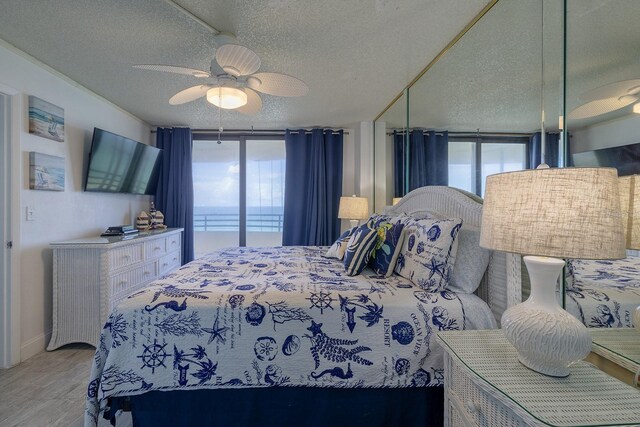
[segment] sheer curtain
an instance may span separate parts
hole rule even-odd
[[[343,148],[343,131],[314,129],[310,132],[302,130],[286,130],[285,135],[286,164],[283,230],[283,245],[331,245],[340,233],[340,221],[337,217],[339,200],[342,192]]]
[[[184,228],[182,243],[182,265],[194,259],[193,230],[193,187],[192,164],[192,133],[190,128],[158,128],[156,136],[156,147],[163,149],[161,166],[158,184],[155,196],[156,207],[165,215],[165,223],[169,228]]]

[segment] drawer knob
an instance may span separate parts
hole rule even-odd
[[[146,276],[150,275],[151,273],[149,271],[145,271],[144,274]]]
[[[169,264],[165,262],[164,264],[163,262],[163,267],[165,267]]]
[[[124,257],[123,258],[126,260],[130,259],[131,258],[130,255],[126,254],[122,256]]]
[[[128,282],[125,280],[121,281],[120,280],[119,285],[126,285]]]
[[[474,414],[480,411],[480,409],[479,405],[470,400],[466,400],[464,404],[464,405],[470,414]]]
[[[160,250],[161,250],[161,247],[157,246],[153,248],[155,249],[153,250],[157,250],[155,251]]]

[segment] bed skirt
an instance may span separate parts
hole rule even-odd
[[[332,426],[367,427],[386,426],[427,427],[443,425],[443,387],[366,389],[304,388],[292,387],[269,387],[271,388],[177,391],[152,391],[141,395],[109,398],[110,405],[105,414],[114,423],[116,410],[132,410],[133,427],[218,426],[256,426],[265,427],[300,426],[319,427]]]

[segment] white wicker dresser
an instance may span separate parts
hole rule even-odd
[[[52,243],[53,253],[53,326],[52,335],[47,348],[50,351],[69,343],[83,342],[94,346],[98,344],[100,332],[113,308],[118,302],[155,279],[170,272],[181,265],[181,239],[183,228],[160,231],[147,232],[131,237],[92,238]]]
[[[445,426],[485,426],[490,427],[513,426],[640,426],[640,391],[613,378],[586,362],[579,362],[571,367],[571,374],[565,378],[552,378],[530,370],[518,362],[515,349],[506,340],[501,330],[481,331],[455,331],[438,333],[438,341],[445,350]]]

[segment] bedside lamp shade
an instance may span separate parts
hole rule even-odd
[[[356,197],[355,195],[351,197],[341,197],[339,204],[338,219],[359,220],[368,218],[369,213],[368,208],[368,199],[365,197]]]
[[[617,259],[626,257],[624,241],[617,172],[612,168],[547,168],[498,174],[487,177],[480,242],[480,246],[490,249],[521,254],[563,258],[604,259]]]
[[[395,205],[403,198],[399,197],[397,198],[393,198],[392,201],[392,205]]]
[[[619,177],[619,186],[621,207],[623,222],[623,227],[625,235],[625,245],[627,249],[640,250],[640,180],[637,179],[637,175]]]
[[[364,197],[357,197],[354,195],[351,197],[341,197],[339,204],[338,218],[351,220],[350,221],[352,229],[358,225],[359,220],[368,218],[369,212],[368,203],[368,199]]]
[[[480,241],[480,246],[495,250],[523,254],[531,284],[531,295],[525,302],[508,308],[502,316],[501,324],[506,338],[517,349],[519,361],[531,369],[546,375],[561,377],[569,375],[569,366],[587,356],[591,348],[591,338],[586,326],[559,306],[556,297],[556,287],[564,262],[561,258],[616,259],[626,257],[617,171],[612,168],[572,168],[552,169],[546,168],[493,175],[487,177]]]

